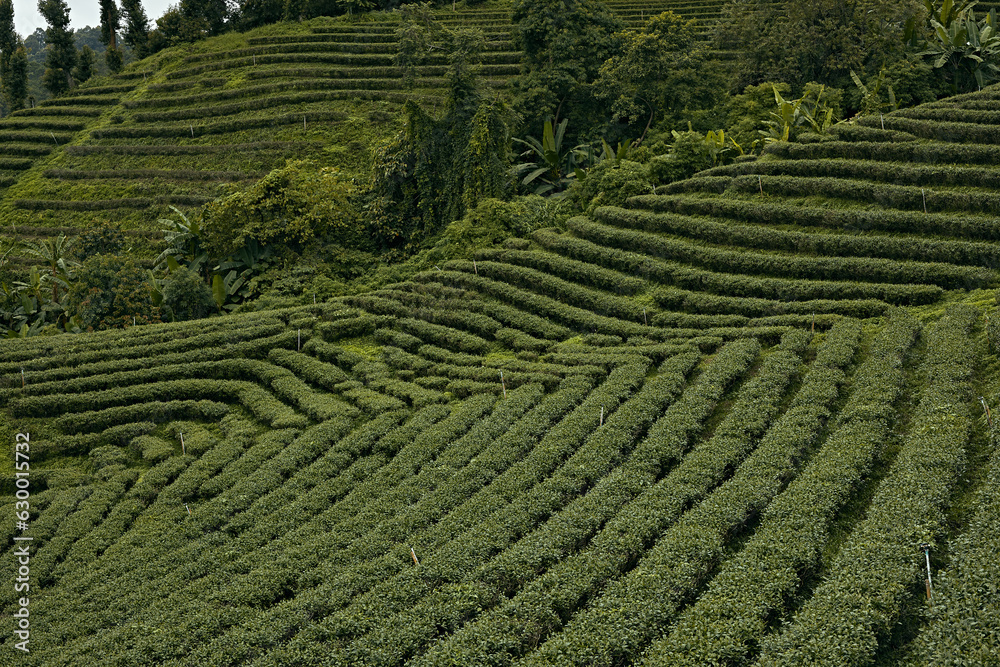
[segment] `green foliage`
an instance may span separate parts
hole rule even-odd
[[[73,247],[73,253],[78,260],[83,260],[93,255],[102,254],[109,255],[120,254],[125,246],[125,236],[120,228],[108,222],[99,223],[95,220],[95,225],[82,232],[76,240]]]
[[[578,177],[570,188],[570,197],[577,209],[588,213],[597,207],[606,205],[622,206],[629,197],[652,192],[653,184],[649,178],[647,166],[625,159],[619,160],[605,159],[585,172],[582,177]]]
[[[137,59],[143,58],[151,53],[149,42],[150,27],[148,18],[140,0],[121,0],[120,9],[124,19],[125,27],[123,40],[132,50]]]
[[[672,131],[674,140],[670,147],[669,153],[653,157],[647,165],[648,179],[652,185],[665,184],[688,178],[695,173],[713,167],[713,157],[709,145],[706,141],[704,136],[697,132],[690,131],[679,133]]]
[[[94,75],[96,64],[96,56],[93,50],[89,46],[85,45],[79,53],[78,61],[72,72],[73,79],[79,84],[87,81]]]
[[[69,7],[64,0],[39,0],[38,9],[48,24],[45,34],[46,38],[46,68],[43,80],[46,88],[55,96],[73,87],[72,71],[77,66],[78,56],[69,26]]]
[[[975,2],[965,3],[959,8],[954,6],[951,0],[945,0],[940,9],[930,0],[925,0],[932,16],[929,20],[932,33],[930,38],[917,41],[918,55],[927,58],[934,68],[944,72],[944,78],[950,87],[953,94],[979,89],[988,83],[1000,79],[1000,37],[996,11],[992,9],[983,19],[977,21],[972,8]]]
[[[766,122],[767,129],[759,132],[766,143],[790,141],[794,139],[797,132],[804,128],[821,135],[828,134],[833,122],[840,119],[840,103],[842,91],[835,89],[828,90],[825,86],[814,83],[806,84],[801,97],[795,100],[785,100],[777,88],[773,86],[775,103],[779,109],[771,112],[771,119]]]
[[[171,273],[164,283],[162,289],[162,301],[161,306],[164,316],[171,321],[182,321],[207,317],[211,313],[216,311],[218,307],[212,292],[200,275],[185,267],[181,267]]]
[[[375,167],[365,195],[370,234],[377,248],[411,254],[426,239],[436,234],[449,223],[462,218],[467,208],[477,205],[481,199],[503,197],[507,192],[507,164],[510,141],[510,109],[500,100],[476,99],[474,95],[463,102],[455,97],[441,120],[434,119],[416,104],[408,101],[404,108],[407,118],[407,128],[392,141],[380,147],[375,154]],[[454,165],[445,169],[440,165]]]
[[[557,194],[562,192],[572,183],[577,171],[577,161],[584,146],[579,146],[569,149],[564,147],[563,142],[569,118],[561,120],[554,128],[552,119],[545,120],[541,142],[536,137],[516,138],[514,141],[528,147],[520,156],[523,161],[515,167],[515,173],[520,179],[520,185],[533,188],[533,193],[537,195]]]
[[[138,324],[156,323],[160,321],[159,308],[153,305],[153,288],[147,278],[146,272],[137,265],[134,259],[115,255],[96,255],[85,260],[76,271],[76,279],[69,292],[70,307],[80,315],[82,328],[89,330],[98,330],[129,327]]]
[[[728,82],[724,69],[716,62],[707,61],[707,47],[697,41],[694,19],[686,21],[670,10],[652,18],[637,32],[628,31],[615,35],[621,43],[621,49],[602,64],[594,86],[599,97],[610,102],[614,119],[636,128],[645,119],[644,126],[636,143],[641,143],[654,123],[666,129],[673,129],[685,122],[702,121],[701,116],[712,115],[722,102]]]
[[[720,48],[738,50],[736,81],[737,91],[766,81],[787,82],[797,91],[807,82],[816,81],[839,88],[851,88],[849,72],[853,70],[864,79],[876,75],[880,69],[905,60],[907,55],[904,34],[906,22],[920,15],[922,8],[916,0],[863,0],[849,3],[842,0],[809,0],[788,4],[757,0],[728,3],[723,13],[722,26],[716,43]]]
[[[335,168],[319,167],[309,160],[288,161],[285,166],[274,170],[251,187],[209,203],[203,208],[201,231],[206,251],[217,258],[232,255],[253,241],[262,244],[276,243],[299,247],[317,237],[348,247],[360,247],[364,244],[351,199],[355,186]]]
[[[515,100],[513,106],[520,116],[525,119],[554,117],[557,124],[562,117],[571,117],[574,129],[581,131],[606,119],[605,110],[598,107],[589,86],[597,77],[601,65],[616,52],[616,33],[623,28],[622,22],[600,0],[515,0],[511,15],[515,47],[522,52],[522,72],[513,82]]]

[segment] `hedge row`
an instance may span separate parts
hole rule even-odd
[[[119,98],[96,95],[92,93],[88,90],[86,95],[62,96],[43,101],[37,106],[40,108],[84,106],[97,106],[106,108],[114,106],[120,102]]]
[[[400,608],[418,600],[457,568],[471,570],[502,548],[501,542],[488,546],[481,541],[483,529],[502,531],[511,539],[524,530],[537,514],[525,500],[536,501],[529,491],[545,479],[576,451],[589,449],[583,444],[598,428],[601,407],[605,408],[606,430],[618,406],[644,383],[646,367],[642,366],[623,366],[612,372],[607,381],[560,421],[534,437],[543,436],[540,441],[502,438],[505,446],[499,461],[494,458],[489,466],[490,476],[470,489],[471,493],[453,499],[457,506],[435,523],[410,536],[409,542],[422,557],[420,569],[405,566],[410,552],[401,544],[392,553],[398,573],[383,580],[358,581],[348,571],[337,577],[339,566],[321,567],[311,578],[322,583],[310,597],[315,603],[320,601],[324,610],[342,610],[308,627],[289,644],[289,648],[329,650],[315,640],[330,638],[338,633],[337,627],[346,623],[352,636],[360,623],[369,627]],[[583,378],[568,381],[579,386]]]
[[[297,78],[375,79],[383,81],[387,79],[402,79],[404,72],[403,68],[386,66],[382,67],[338,68],[322,68],[312,67],[252,69],[246,73],[249,80],[258,80],[276,78],[299,79]],[[489,78],[514,76],[520,72],[520,64],[481,64],[476,67],[480,77]],[[424,87],[419,84],[426,78],[441,78],[447,75],[448,68],[444,66],[421,66],[416,69],[421,74],[416,79],[416,87]]]
[[[893,303],[912,304],[929,303],[939,299],[943,291],[940,287],[929,285],[904,285],[759,277],[738,274],[720,273],[656,259],[646,255],[603,246],[589,241],[543,231],[535,234],[534,239],[548,248],[567,256],[588,261],[651,280],[693,291],[705,291],[737,297],[752,297],[785,301],[799,301],[819,299],[876,299]]]
[[[254,327],[241,328],[228,321],[229,330],[214,331],[209,323],[201,321],[202,327],[210,329],[203,333],[196,333],[187,328],[173,329],[168,325],[149,327],[155,333],[146,339],[133,335],[123,336],[119,330],[116,336],[93,336],[91,348],[82,341],[67,352],[65,346],[51,343],[24,350],[26,356],[5,354],[6,363],[0,363],[0,375],[20,375],[21,368],[25,369],[27,382],[47,381],[140,368],[149,368],[160,365],[215,360],[241,356],[251,358],[263,356],[271,347],[290,347],[295,345],[296,332],[287,332],[283,324],[270,322]]]
[[[592,215],[597,220],[611,225],[653,232],[665,232],[712,243],[743,246],[765,250],[779,250],[807,254],[873,257],[892,259],[988,266],[1000,266],[1000,249],[994,244],[960,241],[949,241],[923,238],[845,234],[820,234],[776,229],[758,224],[751,226],[734,225],[686,215],[658,214],[647,211],[600,207]]]
[[[167,80],[182,79],[213,71],[228,70],[259,65],[268,65],[290,63],[315,63],[350,68],[370,67],[375,68],[388,68],[392,66],[392,55],[356,55],[325,53],[280,53],[257,56],[242,57],[174,70],[165,74]],[[490,52],[488,61],[484,64],[520,64],[521,52]],[[444,64],[444,57],[431,60],[431,66]],[[419,66],[418,71],[423,69]]]
[[[643,291],[647,285],[645,281],[592,264],[565,258],[554,254],[526,251],[485,249],[476,252],[476,259],[513,264],[534,269],[546,274],[552,275],[572,283],[581,284],[622,295],[632,296]]]
[[[9,119],[3,122],[2,127],[6,130],[29,130],[50,131],[77,132],[85,128],[87,123],[68,120],[57,120],[35,119],[31,117]]]
[[[826,330],[845,316],[836,314],[822,313],[803,315],[777,315],[757,317],[749,317],[741,315],[703,315],[674,312],[663,312],[652,319],[655,326],[705,329],[738,328],[789,327]]]
[[[64,133],[57,134],[46,132],[12,131],[8,131],[0,129],[0,142],[6,143],[11,142],[17,143],[42,144],[50,146],[61,146],[72,140],[73,135]]]
[[[341,613],[324,620],[324,630],[336,637],[336,645],[345,651],[335,656],[341,663],[366,662],[364,649],[355,654],[347,642],[385,623],[394,628],[401,628],[394,618],[397,611],[410,608],[429,593],[440,587],[467,581],[469,576],[475,577],[475,568],[513,544],[537,525],[603,476],[608,466],[652,424],[663,408],[670,404],[684,386],[684,367],[692,367],[698,355],[692,354],[650,380],[612,412],[605,408],[604,425],[587,434],[576,448],[567,448],[577,437],[552,449],[544,441],[534,450],[549,449],[544,458],[550,461],[540,470],[537,466],[527,474],[533,477],[543,474],[539,483],[515,498],[485,522],[462,533],[436,553],[424,558],[415,584],[404,588],[390,600],[381,600],[367,595]],[[642,366],[624,366],[634,370]],[[428,619],[432,628],[435,619]],[[533,456],[521,462],[528,463]]]
[[[100,129],[91,131],[91,137],[97,139],[130,139],[150,137],[181,138],[223,134],[254,129],[269,128],[282,125],[294,125],[305,121],[315,123],[344,121],[348,116],[343,112],[310,111],[302,113],[292,113],[270,116],[258,116],[211,123],[201,123],[196,127],[191,124],[172,126],[121,127]],[[338,98],[347,96],[337,93]]]
[[[895,311],[871,348],[869,358],[853,377],[851,397],[835,421],[832,433],[801,474],[763,511],[762,523],[734,560],[725,563],[703,594],[679,618],[672,630],[645,652],[650,663],[685,665],[705,665],[727,658],[740,658],[764,635],[771,619],[784,608],[787,600],[801,585],[800,572],[815,566],[829,537],[830,523],[886,448],[895,414],[894,403],[902,392],[904,359],[920,327],[908,311]]]
[[[724,555],[730,535],[768,504],[782,487],[809,446],[816,442],[839,394],[838,386],[845,381],[843,370],[853,358],[862,327],[855,321],[845,320],[835,326],[819,350],[791,404],[732,477],[700,503],[680,517],[665,533],[658,528],[653,494],[649,505],[624,513],[620,524],[610,525],[601,538],[605,551],[615,553],[617,536],[634,535],[616,548],[627,558],[646,552],[634,570],[624,577],[611,581],[586,609],[577,612],[560,634],[555,634],[523,662],[528,665],[606,665],[630,662],[670,619]],[[576,570],[586,572],[587,561],[572,556],[563,567],[569,568],[574,559],[580,563]],[[599,562],[600,551],[585,551],[582,556]],[[659,500],[660,504],[671,502],[668,494]],[[683,500],[683,486],[674,492]],[[706,492],[696,485],[692,491],[697,494]],[[647,550],[647,543],[656,539],[655,547]]]
[[[375,457],[385,463],[365,479],[331,479],[334,484],[344,481],[350,485],[341,485],[343,495],[323,511],[321,518],[323,526],[338,526],[344,530],[322,530],[307,540],[303,534],[297,535],[299,544],[290,543],[281,557],[260,559],[252,550],[238,562],[228,581],[222,582],[221,589],[206,589],[205,594],[214,599],[227,599],[242,606],[267,607],[274,602],[273,596],[281,595],[281,586],[289,584],[305,569],[310,570],[350,539],[351,525],[356,530],[367,521],[376,520],[375,511],[365,511],[369,507],[375,510],[383,500],[399,502],[399,496],[393,493],[413,477],[413,472],[432,461],[446,445],[459,438],[481,419],[494,403],[491,397],[480,397],[452,411],[439,405],[422,411],[422,417],[380,439],[376,446]],[[181,616],[178,620],[181,626],[197,625],[200,619]],[[253,525],[251,517],[246,517],[249,521],[241,521],[233,529],[248,528]],[[211,662],[230,665],[234,657]],[[266,520],[265,506],[257,517]],[[187,650],[195,648],[198,642],[188,642]],[[216,631],[211,638],[219,637]]]
[[[530,290],[584,310],[611,317],[615,317],[634,322],[641,322],[643,318],[643,309],[631,302],[618,298],[606,292],[594,290],[540,271],[511,264],[485,260],[476,264],[473,268],[478,275]],[[519,255],[509,255],[514,258]],[[513,253],[519,251],[507,251]]]
[[[561,625],[557,619],[570,615],[578,606],[625,566],[628,558],[620,547],[628,540],[633,548],[638,537],[630,531],[623,535],[615,529],[635,529],[639,511],[634,504],[645,505],[644,522],[654,515],[663,527],[671,523],[671,512],[652,509],[648,491],[665,470],[683,459],[683,463],[669,474],[678,488],[691,488],[700,483],[709,486],[711,477],[724,475],[724,470],[753,446],[755,434],[761,434],[778,410],[783,392],[801,363],[795,352],[780,352],[766,360],[754,380],[741,390],[732,409],[713,437],[684,457],[729,386],[748,369],[760,349],[755,340],[734,342],[723,348],[697,380],[659,417],[648,433],[619,467],[596,483],[590,491],[553,516],[545,524],[463,581],[464,586],[476,582],[496,590],[504,604],[431,648],[416,664],[444,664],[456,657],[469,664],[506,664],[518,658]],[[394,619],[393,625],[410,634],[414,626],[435,624],[435,616],[460,604],[444,591]],[[398,642],[387,631],[364,638],[369,647],[383,639],[390,647]],[[567,560],[565,555],[588,543],[586,564],[581,552]],[[800,353],[809,336],[798,331],[795,345]],[[674,519],[684,508],[683,500],[672,507]],[[467,618],[480,611],[474,608],[462,610]],[[605,541],[608,529],[616,534],[616,540]],[[624,507],[632,521],[620,519]],[[424,616],[426,620],[413,619],[413,615]]]
[[[995,101],[993,108],[981,109],[975,109],[964,105],[960,107],[954,106],[946,108],[925,108],[921,106],[908,109],[901,109],[894,113],[894,117],[899,117],[918,120],[943,121],[966,123],[981,125],[1000,125],[1000,112],[995,111]],[[991,101],[984,101],[988,106]]]
[[[165,111],[134,113],[133,122],[142,124],[184,120],[195,120],[272,109],[279,107],[346,99],[345,91],[403,89],[402,84],[396,85],[367,80],[352,80],[343,84],[325,82],[320,86],[278,85],[275,89],[282,90],[301,88],[311,89],[316,87],[322,90],[310,92],[286,93],[282,94],[276,93],[265,96],[255,97],[235,103]],[[434,87],[443,87],[443,80]]]
[[[826,159],[869,160],[900,163],[962,164],[995,165],[995,148],[974,145],[939,143],[910,143],[906,144],[864,141],[852,142],[832,141],[813,144],[802,144],[791,142],[775,142],[765,146],[764,153],[791,160],[822,160]],[[763,167],[766,162],[753,163]]]
[[[653,295],[657,303],[664,308],[702,314],[735,314],[751,318],[790,314],[806,315],[830,313],[864,319],[884,314],[890,307],[886,302],[872,299],[862,300],[833,300],[781,301],[740,297],[732,297],[691,291],[668,287],[656,289]]]
[[[901,129],[893,129],[892,117],[888,119],[890,123],[885,123],[883,119],[874,116],[869,118],[870,122],[864,125],[848,123],[835,125],[831,130],[836,137],[844,141],[853,142],[906,143],[917,141],[917,136]],[[890,129],[884,129],[884,125]]]
[[[338,54],[350,59],[345,64],[357,59],[362,62],[368,62],[365,58],[378,58],[382,61],[391,61],[399,47],[393,43],[381,43],[314,41],[303,41],[263,44],[225,51],[217,51],[190,55],[184,58],[182,62],[187,65],[214,61],[232,61],[240,58],[305,53]],[[508,39],[504,41],[483,41],[482,46],[482,57],[488,60],[493,54],[508,55],[515,52],[513,43]],[[440,64],[446,57],[433,54],[427,58]]]
[[[923,120],[903,117],[898,115],[892,115],[884,118],[885,126],[893,130],[906,133],[916,137],[954,143],[989,144],[1000,144],[1000,127],[992,125],[984,125],[969,123]],[[879,122],[878,118],[862,118],[859,122],[868,125]]]
[[[78,169],[48,169],[43,172],[44,178],[68,180],[112,179],[135,180],[148,180],[159,179],[175,181],[238,181],[259,178],[261,174],[252,174],[236,171],[218,171],[179,169],[175,170],[153,169],[90,170]]]
[[[199,206],[213,200],[214,197],[190,195],[164,195],[154,198],[129,198],[94,200],[59,200],[17,199],[13,202],[15,207],[22,210],[61,210],[84,211],[102,211],[120,209],[144,209],[156,205]]]
[[[933,580],[933,603],[928,612],[928,623],[913,642],[909,665],[939,667],[955,664],[959,656],[967,665],[988,664],[1000,653],[1000,644],[995,629],[1000,626],[1000,613],[994,602],[999,594],[997,583],[1000,579],[1000,544],[994,537],[1000,527],[1000,450],[997,446],[998,432],[995,427],[989,432],[993,450],[984,480],[975,498],[972,518],[964,532],[948,543],[949,567],[942,572],[935,572]]]
[[[728,191],[756,194],[761,190],[766,194],[778,194],[784,196],[820,196],[873,203],[889,208],[934,211],[956,210],[962,212],[985,213],[995,213],[1000,210],[1000,196],[984,192],[935,191],[922,188],[826,177],[815,178],[784,176],[769,176],[763,179],[759,176],[716,177],[707,176],[693,178],[656,188],[656,194],[665,194],[703,191],[721,193]]]
[[[61,431],[66,434],[95,432],[113,426],[144,420],[150,420],[154,422],[165,422],[180,418],[215,420],[221,419],[228,411],[228,405],[207,400],[175,400],[173,401],[161,401],[113,407],[101,410],[78,412],[56,418],[53,423]],[[62,451],[56,443],[49,450],[54,453]]]
[[[982,167],[934,166],[917,166],[899,162],[881,162],[852,159],[801,159],[795,160],[738,163],[701,172],[701,176],[732,176],[749,175],[825,177],[872,180],[897,185],[910,185],[930,187],[977,187],[995,189],[1000,185],[1000,178],[995,169]]]
[[[24,156],[37,157],[47,155],[54,150],[54,146],[50,140],[46,145],[38,145],[34,143],[12,143],[13,140],[5,139],[4,153],[9,157],[14,156]]]
[[[628,199],[629,205],[642,207],[654,211],[735,219],[750,223],[764,223],[784,225],[812,226],[862,232],[883,231],[911,234],[927,234],[957,237],[961,239],[1000,240],[1000,231],[990,217],[900,211],[842,210],[799,206],[770,202],[761,202],[715,198],[642,195]]]
[[[318,149],[323,145],[319,142],[277,141],[262,141],[250,143],[211,145],[120,145],[98,146],[68,146],[64,149],[67,154],[74,155],[98,155],[107,153],[129,155],[190,155],[229,152],[239,153],[255,151],[302,151],[312,148]]]
[[[930,328],[927,337],[928,351],[920,369],[927,382],[910,423],[901,449],[865,511],[865,518],[856,526],[830,566],[830,573],[780,633],[762,640],[759,664],[782,666],[809,662],[828,665],[867,665],[874,659],[877,646],[883,644],[898,622],[902,605],[912,594],[912,585],[924,579],[924,560],[917,546],[922,543],[937,544],[944,536],[948,521],[946,514],[954,485],[967,464],[965,450],[972,421],[968,406],[975,355],[968,336],[979,315],[977,309],[963,305],[950,309],[944,318]]]

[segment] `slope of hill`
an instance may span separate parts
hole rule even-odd
[[[0,119],[0,221],[19,238],[36,238],[93,225],[95,221],[110,220],[142,237],[158,232],[157,219],[170,215],[169,205],[187,211],[228,192],[231,185],[256,180],[291,157],[316,160],[364,176],[371,147],[399,131],[402,104],[410,98],[432,107],[443,102],[445,57],[430,57],[418,70],[412,88],[404,84],[401,69],[393,65],[399,17],[392,13],[273,25],[247,33],[229,34],[166,51],[134,65],[129,72],[89,82],[67,95]],[[520,57],[512,45],[508,3],[496,3],[469,10],[435,12],[442,24],[482,28],[487,40],[480,74],[489,85],[501,86],[520,70]],[[723,4],[721,0],[688,1],[661,0],[651,4],[617,0],[609,4],[629,25],[669,8],[701,21],[707,31]]]
[[[300,308],[78,336],[10,341],[0,354],[0,420],[6,440],[30,433],[30,518],[25,532],[11,510],[1,516],[0,580],[14,581],[16,536],[30,536],[30,655],[18,656],[24,665],[463,665],[944,664],[996,655],[998,619],[984,592],[997,580],[997,431],[980,406],[997,404],[1000,376],[982,315],[995,304],[997,241],[990,111],[998,91],[990,90],[841,127],[835,141],[773,145],[764,158],[721,168],[570,221],[567,233],[550,229],[374,292]],[[13,645],[17,592],[0,588],[2,643]],[[13,507],[17,488],[8,458],[2,506]]]

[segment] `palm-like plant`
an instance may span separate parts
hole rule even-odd
[[[22,242],[25,252],[41,259],[48,265],[49,270],[41,279],[44,283],[51,283],[52,295],[51,302],[55,304],[59,302],[59,287],[69,290],[69,283],[72,278],[72,268],[79,263],[69,258],[69,254],[75,241],[62,233],[57,237],[50,237],[42,242],[34,242],[26,241]]]
[[[528,147],[520,156],[527,160],[515,167],[515,173],[524,186],[534,186],[534,193],[540,195],[554,194],[565,190],[575,177],[577,162],[580,151],[589,147],[581,145],[567,151],[563,151],[563,140],[569,119],[565,119],[554,127],[551,120],[546,120],[541,141],[533,137],[513,140]]]
[[[958,93],[963,75],[970,76],[980,89],[989,82],[1000,78],[1000,34],[998,30],[996,10],[992,9],[984,19],[977,21],[971,7],[946,24],[934,19],[930,20],[934,31],[934,39],[926,41],[925,49],[917,55],[932,57],[933,68],[947,68],[951,71],[953,92]]]
[[[163,226],[164,238],[168,246],[155,260],[154,264],[158,267],[166,266],[169,271],[175,271],[182,263],[196,273],[200,273],[208,261],[208,254],[202,248],[200,225],[195,221],[189,220],[185,214],[175,207],[169,207],[177,214],[179,220],[162,218],[157,221]]]

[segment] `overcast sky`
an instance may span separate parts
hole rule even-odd
[[[15,29],[23,38],[34,32],[36,28],[47,28],[44,18],[38,13],[36,0],[14,0],[15,17]],[[90,26],[96,27],[100,25],[100,5],[99,0],[66,0],[70,10],[71,27],[75,29]],[[163,15],[170,4],[177,4],[179,0],[143,0],[142,4],[151,23],[151,27],[155,27],[155,20]]]

